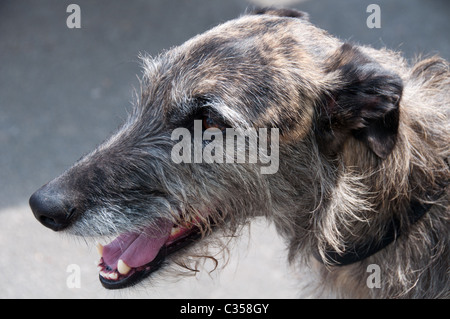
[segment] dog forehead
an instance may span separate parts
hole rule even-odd
[[[245,16],[238,19],[229,21],[191,39],[167,52],[163,56],[163,78],[167,81],[164,87],[167,99],[177,102],[181,102],[188,97],[205,96],[211,95],[225,99],[238,95],[238,91],[248,93],[256,90],[261,92],[267,90],[270,83],[274,81],[276,77],[283,78],[282,73],[289,73],[291,63],[301,62],[301,51],[296,49],[298,42],[293,31],[298,22],[291,18],[284,18],[268,16]],[[165,107],[177,107],[179,103],[167,103]]]
[[[194,42],[197,40],[220,37],[235,39],[246,38],[253,36],[260,36],[267,33],[272,34],[272,33],[289,32],[289,26],[297,26],[303,22],[298,19],[265,15],[244,15],[242,17],[228,21],[216,26],[205,32],[185,42],[185,44],[189,44],[190,41]]]
[[[260,50],[269,49],[275,47],[281,50],[283,48],[290,50],[289,46],[294,40],[295,30],[302,22],[297,19],[281,17],[267,16],[244,16],[240,18],[226,22],[192,38],[179,47],[178,53],[181,57],[188,55],[192,60],[197,61],[203,57],[235,57],[231,54],[240,54],[250,56],[254,53],[252,50]]]
[[[197,104],[192,102],[205,100],[215,102],[210,105],[233,125],[252,127],[275,127],[292,126],[292,114],[295,114],[297,126],[309,126],[304,120],[310,118],[310,101],[314,98],[317,90],[314,79],[320,79],[320,71],[304,43],[316,30],[310,23],[294,18],[276,17],[268,15],[250,15],[229,21],[193,38],[159,56],[149,69],[149,89],[144,90],[146,96],[144,100],[153,102],[143,105],[154,105],[167,124],[179,123],[183,118],[187,120],[200,110]]]

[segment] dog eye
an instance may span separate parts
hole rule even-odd
[[[211,128],[217,128],[221,130],[221,131],[225,131],[227,127],[227,126],[219,121],[212,117],[206,116],[204,116],[203,119],[203,129],[205,130]]]

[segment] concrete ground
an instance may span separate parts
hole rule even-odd
[[[294,273],[286,267],[284,245],[272,227],[260,219],[253,224],[250,240],[246,235],[237,242],[227,269],[209,275],[205,271],[196,277],[184,278],[175,283],[160,280],[130,291],[114,292],[104,290],[98,282],[95,263],[98,258],[91,242],[55,233],[41,226],[33,217],[27,205],[28,198],[34,190],[63,171],[82,155],[106,138],[125,118],[140,71],[137,56],[140,51],[154,55],[218,24],[239,15],[254,4],[268,4],[271,0],[192,0],[188,1],[142,0],[38,0],[1,0],[0,6],[0,298],[119,298],[123,297],[162,298],[291,298],[297,296]],[[381,29],[368,29],[366,7],[374,0],[312,0],[308,1],[282,0],[271,3],[286,3],[309,13],[312,22],[341,38],[378,47],[386,46],[404,52],[409,59],[421,53],[438,53],[450,60],[449,21],[450,2],[445,0],[376,0],[381,9]],[[81,7],[81,29],[66,28],[67,6],[74,2]],[[76,265],[80,271],[80,288],[71,288],[72,273],[67,271],[69,265]]]

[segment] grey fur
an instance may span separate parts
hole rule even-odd
[[[46,187],[59,190],[76,203],[77,210],[68,231],[81,236],[110,236],[152,224],[158,218],[167,218],[175,223],[198,216],[204,231],[204,240],[196,244],[211,243],[210,235],[218,230],[234,234],[254,216],[264,216],[273,221],[288,245],[290,262],[313,273],[298,289],[308,296],[367,297],[384,298],[449,298],[449,188],[439,198],[431,199],[424,196],[431,190],[444,190],[449,181],[450,91],[450,74],[447,62],[437,57],[422,60],[410,66],[398,53],[342,43],[295,14],[286,17],[262,11],[257,15],[246,15],[217,27],[155,58],[143,56],[143,75],[140,96],[126,123],[108,140]],[[188,127],[192,120],[206,109],[214,113],[230,127],[280,127],[280,168],[275,175],[261,175],[258,164],[174,164],[171,160],[171,131],[179,126]],[[380,239],[387,222],[395,216],[401,221],[402,235],[385,249],[358,263],[343,267],[320,264],[313,256],[317,252],[323,256],[326,246],[344,252],[348,244]],[[331,108],[334,99],[343,106],[344,98],[364,104],[369,98],[391,105],[381,116],[398,107],[400,111],[398,127],[393,134],[393,147],[380,152],[371,138],[355,133],[370,127],[375,114],[363,115],[373,110],[336,110]],[[422,219],[411,225],[406,212],[411,199],[435,204]],[[363,93],[346,73],[354,69],[363,82],[368,78],[384,86],[374,93],[369,87]],[[381,288],[367,288],[367,268],[369,264],[378,264],[381,270]],[[173,257],[174,262],[185,265],[200,258],[189,249]],[[348,95],[345,88],[352,84],[357,91],[356,96]],[[365,75],[361,65],[373,68]],[[210,220],[217,226],[213,231],[209,226]]]

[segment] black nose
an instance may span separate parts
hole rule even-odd
[[[62,192],[60,192],[47,185],[45,185],[35,192],[29,199],[29,204],[37,220],[47,227],[55,231],[58,231],[63,229],[70,225],[75,209],[69,202]]]

